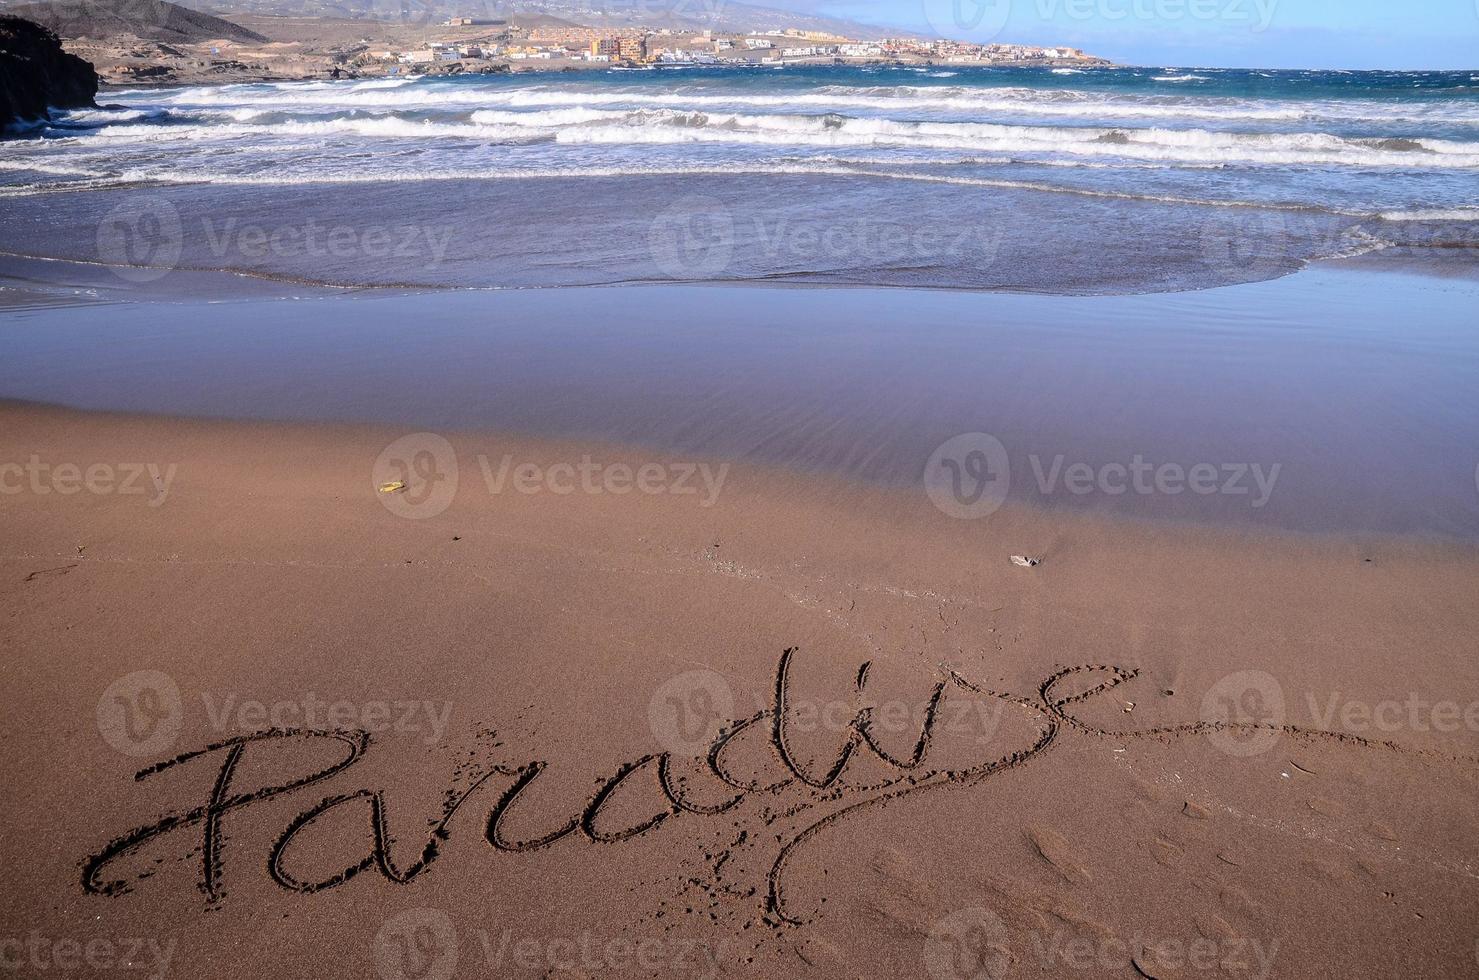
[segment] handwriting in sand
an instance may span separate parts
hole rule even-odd
[[[692,768],[713,786],[712,800],[690,790],[671,752],[654,753],[626,762],[600,784],[583,808],[536,836],[512,840],[506,829],[509,818],[549,764],[538,760],[485,766],[466,784],[447,789],[441,814],[412,860],[398,862],[383,789],[361,788],[328,796],[290,819],[267,855],[266,870],[274,882],[291,892],[312,893],[343,886],[364,872],[375,872],[388,882],[405,885],[429,872],[442,856],[445,842],[471,822],[469,801],[490,785],[497,794],[481,821],[482,836],[495,852],[519,854],[557,846],[612,845],[656,831],[675,820],[696,820],[735,810],[752,798],[768,804],[756,818],[763,825],[787,824],[765,882],[752,890],[763,897],[766,921],[774,925],[801,925],[813,916],[789,897],[786,868],[798,849],[850,817],[908,795],[974,784],[1041,759],[1066,731],[1092,737],[1165,739],[1219,730],[1268,729],[1264,724],[1208,721],[1160,728],[1108,732],[1076,716],[1077,707],[1137,677],[1137,671],[1115,666],[1085,665],[1060,669],[1046,678],[1032,697],[992,691],[947,668],[932,689],[914,745],[898,755],[881,743],[870,707],[859,707],[847,725],[837,754],[828,766],[808,767],[797,758],[787,726],[794,648],[780,655],[770,706],[722,728]],[[372,747],[370,731],[271,729],[226,739],[140,770],[135,778],[142,781],[198,762],[218,767],[209,796],[196,806],[171,811],[117,838],[83,862],[82,885],[89,894],[120,896],[154,871],[114,878],[114,867],[152,843],[181,833],[197,837],[200,859],[196,884],[211,905],[225,900],[223,856],[233,815],[278,797],[299,793],[352,770]],[[1027,733],[1009,748],[989,739],[987,756],[932,765],[938,721],[950,701],[988,701],[1022,712]],[[328,877],[310,881],[293,868],[293,849],[328,814],[355,807],[366,816],[362,858]],[[320,767],[281,775],[278,782],[242,792],[235,785],[241,761],[268,743],[321,747],[334,755]],[[652,800],[643,818],[613,828],[606,814],[614,796],[645,790]],[[729,756],[738,742],[763,738],[771,774],[738,773]],[[1394,744],[1281,725],[1279,730],[1299,738],[1331,737],[1344,744],[1407,751]],[[865,662],[856,674],[855,695],[862,697],[870,670]],[[851,779],[848,774],[866,765],[873,778]],[[1060,693],[1076,680],[1080,689]]]

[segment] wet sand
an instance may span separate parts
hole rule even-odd
[[[140,975],[162,975],[550,976],[1197,976],[1457,976],[1473,970],[1479,895],[1472,813],[1479,802],[1476,556],[1471,546],[1147,525],[1008,503],[983,521],[947,516],[923,493],[594,443],[450,432],[445,447],[402,426],[210,421],[79,412],[6,402],[0,409],[0,460],[28,462],[23,492],[0,496],[0,637],[12,700],[2,724],[9,885],[0,901],[9,957],[132,956]]]
[[[1479,538],[1479,339],[1472,328],[1479,284],[1473,277],[1422,275],[1383,256],[1258,283],[1185,293],[1084,297],[883,289],[674,286],[420,292],[333,289],[206,272],[179,273],[132,284],[107,267],[11,259],[4,264],[15,309],[0,325],[0,396],[92,409],[287,421],[343,421],[580,439],[770,465],[889,487],[916,487],[931,456],[958,436],[981,432],[1004,452],[1003,493],[1013,502],[1061,511],[1301,532]],[[1440,268],[1473,269],[1457,258]]]
[[[197,272],[132,284],[103,267],[7,259],[0,298],[0,659],[13,697],[0,725],[6,805],[0,956],[21,975],[348,975],[400,980],[470,976],[1331,977],[1464,975],[1475,970],[1479,913],[1479,694],[1472,278],[1324,267],[1274,282],[1187,294],[1091,298],[699,286],[434,293],[355,292]],[[1154,463],[1139,493],[1130,461]]]

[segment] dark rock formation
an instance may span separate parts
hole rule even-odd
[[[93,106],[98,87],[98,79],[93,67],[83,59],[65,52],[57,36],[42,26],[18,17],[0,15],[0,129],[20,120],[47,118],[49,108],[76,108]]]
[[[253,43],[267,41],[264,36],[223,19],[162,0],[52,0],[52,2],[22,4],[10,8],[10,12],[48,27],[64,38],[86,37],[99,38],[128,35],[148,40],[181,43],[192,43],[217,39]]]

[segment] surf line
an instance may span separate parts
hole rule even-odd
[[[722,728],[698,763],[721,789],[719,800],[698,802],[675,777],[671,753],[652,753],[624,763],[603,782],[578,813],[538,836],[515,840],[507,832],[506,821],[549,764],[543,761],[489,766],[464,787],[451,786],[418,856],[403,866],[395,860],[384,789],[361,788],[328,796],[294,816],[276,839],[266,860],[269,877],[284,890],[307,895],[341,886],[369,870],[400,886],[414,882],[441,857],[454,821],[471,798],[496,778],[508,780],[483,821],[483,838],[497,853],[520,854],[579,840],[610,846],[654,831],[671,819],[711,816],[731,811],[753,797],[769,800],[797,790],[802,798],[778,815],[756,816],[756,823],[799,817],[797,829],[783,840],[765,883],[765,921],[775,926],[797,926],[811,920],[789,895],[786,866],[799,849],[845,820],[887,803],[919,792],[971,785],[1042,758],[1065,730],[1100,739],[1154,738],[1163,740],[1212,731],[1276,730],[1303,739],[1327,738],[1350,747],[1379,748],[1461,762],[1472,761],[1335,732],[1268,724],[1208,721],[1152,729],[1107,730],[1079,719],[1071,709],[1136,678],[1139,670],[1103,665],[1068,666],[1047,677],[1031,698],[982,688],[956,671],[944,668],[926,703],[923,721],[913,747],[897,755],[879,741],[871,706],[861,706],[869,664],[858,670],[853,692],[859,703],[831,764],[812,772],[793,752],[787,721],[794,647],[779,656],[770,706]],[[201,805],[171,811],[114,839],[82,862],[81,885],[88,894],[121,897],[156,869],[110,878],[110,868],[163,838],[186,831],[199,835],[199,873],[196,885],[211,908],[225,901],[224,855],[231,815],[344,775],[364,758],[372,743],[370,731],[275,728],[222,740],[139,770],[136,782],[210,759],[218,766],[209,794]],[[942,706],[951,697],[1004,702],[1024,710],[1035,729],[1011,750],[958,768],[928,766]],[[301,877],[292,868],[292,849],[322,818],[347,808],[360,808],[367,819],[364,854],[357,862],[317,881]],[[237,772],[248,752],[259,755],[267,744],[301,746],[330,757],[317,769],[279,777],[281,781],[246,791],[237,789]],[[657,793],[647,817],[621,827],[607,827],[603,815],[622,788],[642,776]],[[738,775],[728,761],[732,748],[748,737],[763,736],[776,780]],[[865,756],[884,770],[885,777],[860,784],[843,778]],[[1062,695],[1059,686],[1081,675],[1096,684]]]

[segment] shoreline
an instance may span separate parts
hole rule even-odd
[[[151,283],[109,283],[110,271],[27,262],[33,282],[11,280],[8,364],[0,372],[0,397],[162,416],[401,425],[435,433],[508,433],[520,438],[576,439],[843,478],[858,485],[917,490],[931,452],[968,433],[988,433],[1011,463],[1005,499],[1051,514],[1099,514],[1146,523],[1316,534],[1366,533],[1469,542],[1479,538],[1478,498],[1466,377],[1475,356],[1459,325],[1479,288],[1466,265],[1459,276],[1413,275],[1398,264],[1373,281],[1370,261],[1318,266],[1284,278],[1211,290],[1090,297],[968,291],[704,284],[473,290],[331,289],[207,273],[175,273]],[[1417,304],[1428,314],[1399,337],[1386,337],[1384,324]],[[1088,408],[1098,398],[1122,406],[1114,421]],[[1445,419],[1415,440],[1411,418]],[[78,361],[68,352],[100,346],[115,353]],[[1188,489],[1185,475],[1198,465],[1208,484]]]
[[[1008,522],[1038,526],[1069,525],[1079,529],[1092,528],[1120,537],[1162,537],[1232,544],[1249,549],[1351,551],[1367,554],[1402,554],[1416,561],[1440,559],[1479,565],[1479,533],[1466,535],[1356,528],[1302,528],[1091,510],[1008,500],[1000,511]],[[466,427],[442,426],[428,434],[459,444],[511,447],[530,456],[564,462],[585,458],[628,460],[683,458],[683,465],[696,467],[688,485],[700,493],[699,468],[713,475],[737,467],[763,487],[785,486],[787,493],[804,500],[870,499],[880,515],[909,513],[926,493],[923,481],[912,486],[861,480],[834,471],[801,469],[767,461],[679,453],[670,446],[644,441],[593,441],[575,436],[552,436],[530,428],[504,429],[478,424]],[[48,418],[72,423],[76,428],[117,425],[166,430],[172,427],[223,431],[256,430],[264,440],[277,436],[310,440],[335,436],[381,439],[387,443],[414,433],[418,426],[342,418],[276,418],[79,407],[63,403],[18,399],[0,394],[0,418]],[[486,454],[470,454],[477,458],[474,486],[502,479],[506,490],[475,489],[474,493],[514,493],[508,467],[489,468]],[[5,473],[9,486],[20,486],[24,479],[13,470]],[[591,488],[567,480],[557,487],[562,494],[567,484],[582,493]],[[991,520],[966,520],[962,526],[970,530]],[[140,473],[134,485],[150,492]]]

